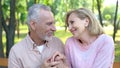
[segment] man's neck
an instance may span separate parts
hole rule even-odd
[[[42,45],[46,43],[46,40],[40,40],[35,34],[31,32],[32,33],[29,33],[30,38],[33,40],[36,45]]]

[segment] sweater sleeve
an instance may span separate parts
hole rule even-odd
[[[101,46],[98,50],[94,61],[93,66],[92,68],[112,68],[114,61],[114,43],[112,37],[109,37],[109,36],[103,40],[104,41],[101,41],[105,43],[99,45]]]
[[[69,66],[69,68],[72,68],[70,55],[69,42],[69,38],[66,42],[65,47],[65,55],[67,59],[67,62]]]

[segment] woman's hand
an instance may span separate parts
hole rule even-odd
[[[56,51],[51,58],[52,63],[54,61],[61,61],[62,60],[64,62],[66,60],[64,55],[57,51]]]
[[[50,57],[49,59],[46,59],[43,63],[40,68],[57,68],[57,65],[61,62],[55,61],[51,61]]]
[[[61,53],[57,51],[57,52],[54,53],[51,59],[51,62],[56,62],[56,61],[60,63],[57,65],[56,64],[57,68],[68,68],[68,67],[65,56],[63,55],[65,54],[61,54]]]

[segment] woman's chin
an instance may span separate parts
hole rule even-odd
[[[78,39],[78,36],[73,35],[74,38]]]

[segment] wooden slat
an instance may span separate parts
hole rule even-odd
[[[8,66],[8,59],[6,58],[0,58],[0,66]]]
[[[120,68],[120,62],[114,62],[113,67],[114,68]]]
[[[8,59],[6,58],[0,58],[0,66],[8,66]],[[114,68],[120,68],[120,62],[114,62],[113,67]]]

